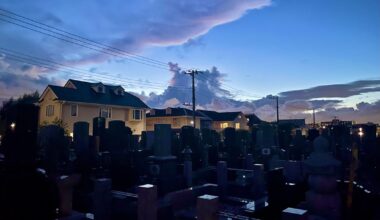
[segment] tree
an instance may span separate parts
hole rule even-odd
[[[25,94],[16,99],[15,100],[12,96],[9,100],[4,101],[0,109],[0,134],[4,134],[6,128],[10,122],[14,120],[14,119],[11,113],[12,113],[12,108],[17,104],[32,104],[37,103],[39,99],[40,94],[39,96],[38,90],[34,92]]]

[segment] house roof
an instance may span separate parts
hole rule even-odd
[[[70,79],[68,82],[71,82],[76,88],[70,88],[58,86],[50,85],[47,86],[54,92],[58,100],[66,101],[87,103],[108,105],[123,106],[133,107],[138,108],[149,108],[146,104],[137,97],[127,92],[124,93],[124,95],[116,95],[113,91],[121,86],[107,85],[103,84],[105,89],[105,93],[98,93],[91,88],[100,83],[93,83],[75,80]]]
[[[193,111],[185,108],[176,107],[178,108],[169,108],[171,109],[171,113],[170,114],[166,114],[166,109],[150,109],[155,111],[154,115],[153,116],[150,111],[148,114],[147,112],[146,117],[156,117],[175,116],[191,116],[193,115]],[[200,117],[209,119],[208,117],[196,111],[195,114],[196,117]]]
[[[249,119],[248,126],[251,126],[255,124],[261,124],[263,121],[254,114],[253,113],[251,114],[246,114],[245,116]]]
[[[201,110],[197,110],[201,113],[207,116],[213,120],[214,121],[233,121],[241,114],[243,113],[239,112],[219,112],[213,111]]]

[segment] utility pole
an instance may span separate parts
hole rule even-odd
[[[277,126],[276,130],[277,130],[276,134],[277,132],[277,145],[281,144],[279,142],[280,129],[279,131],[279,96],[268,95],[267,98],[272,99],[276,99],[276,107],[277,120],[276,122]]]
[[[186,71],[185,74],[189,74],[192,78],[192,103],[193,119],[193,125],[194,129],[196,128],[195,111],[195,75],[199,73],[198,70],[193,69],[193,70]]]
[[[313,128],[315,128],[315,109],[313,107]]]
[[[277,116],[277,126],[279,126],[279,97],[277,96],[275,96],[276,100],[276,104]]]

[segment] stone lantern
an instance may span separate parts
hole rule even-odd
[[[341,164],[340,161],[336,160],[329,151],[329,142],[324,136],[320,136],[313,141],[314,150],[308,159],[304,161],[305,171],[308,176],[308,181],[310,190],[306,192],[306,202],[310,214],[322,217],[328,219],[340,219],[341,207],[341,201],[339,193],[337,191],[337,178]]]

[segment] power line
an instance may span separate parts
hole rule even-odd
[[[6,48],[0,47],[0,51],[4,51],[2,52],[9,55],[13,55],[15,54],[29,58],[33,59],[50,63],[60,66],[69,68],[75,70],[75,71],[84,73],[89,74],[100,74],[92,72],[91,73],[86,70],[64,64],[59,63],[54,61],[41,58],[28,55],[24,53],[18,52],[14,50],[11,50]],[[129,78],[123,77],[125,78],[120,78],[122,79],[132,81],[134,81],[138,83],[146,83],[153,84],[161,86],[167,86],[167,84],[158,83],[152,82],[146,82],[139,80]],[[179,85],[178,87],[180,87]],[[103,77],[103,74],[102,75]]]
[[[75,37],[82,39],[86,41],[94,43],[101,46],[113,49],[119,51],[123,53],[130,54],[128,55],[133,56],[141,58],[145,60],[146,60],[167,66],[167,63],[157,60],[146,57],[140,55],[125,51],[126,50],[121,50],[117,48],[92,40],[88,38],[83,37],[58,28],[39,22],[33,19],[29,18],[26,17],[10,11],[0,8],[0,11],[2,11],[7,13],[24,19],[35,23],[58,31]]]
[[[164,62],[146,57],[129,52],[110,46],[92,40],[49,25],[39,22],[35,20],[1,8],[0,7],[0,11],[7,13],[12,15],[12,16],[0,13],[0,15],[18,22],[15,22],[0,18],[3,21],[32,31],[52,37],[66,42],[99,52],[110,55],[125,58],[135,62],[153,67],[171,71],[167,67],[168,64]],[[236,89],[230,86],[221,83],[221,89],[228,90],[231,92],[235,91],[235,93],[240,94],[245,93],[244,96],[248,97],[261,98],[255,95],[251,95],[245,91],[240,89]],[[28,25],[34,27],[34,28],[29,27],[24,25]],[[223,86],[227,88],[229,89],[222,88]],[[18,18],[12,17],[13,16],[19,17]],[[17,23],[20,22],[23,24]],[[39,30],[34,29],[38,28]],[[52,31],[52,29],[56,31]]]
[[[150,88],[159,89],[164,89],[168,87],[165,85],[155,85],[151,83],[147,82],[136,81],[136,80],[131,82],[130,79],[117,78],[119,79],[115,81],[115,77],[109,77],[96,73],[91,73],[84,71],[65,65],[59,63],[46,60],[38,58],[33,58],[35,57],[30,58],[28,58],[32,56],[24,57],[4,52],[2,48],[0,48],[0,52],[1,51],[8,56],[6,58],[18,61],[27,63],[31,65],[34,65],[39,66],[45,68],[52,69],[52,70],[65,72],[71,74],[77,75],[81,77],[91,77],[96,76],[96,78],[104,79],[109,81],[120,82],[124,83],[123,85],[131,84],[132,85]],[[177,86],[172,86],[178,89],[188,90],[192,88],[189,88],[181,87]]]
[[[67,37],[67,36],[59,34],[57,34],[58,36],[52,34],[51,33],[47,33],[43,31],[35,29],[35,28],[28,27],[22,24],[7,20],[3,18],[0,18],[0,20],[20,27],[48,36],[54,38],[79,46],[105,54],[114,56],[124,58],[128,60],[136,62],[145,65],[160,69],[169,70],[171,70],[169,68],[150,63],[133,59],[133,57],[127,57],[116,53],[112,51],[105,51],[104,48],[95,48],[90,44],[85,44],[78,42],[77,42],[60,37],[60,36]],[[50,32],[52,31],[47,31]]]

